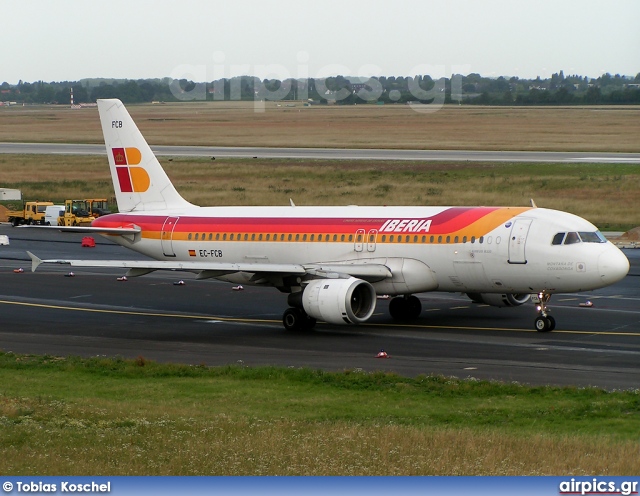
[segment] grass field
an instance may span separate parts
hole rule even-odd
[[[311,106],[278,107],[275,102],[266,102],[265,112],[255,112],[253,102],[196,102],[159,105],[132,105],[126,106],[150,144],[230,146],[321,147],[440,149],[640,152],[640,107],[487,107],[450,105],[431,113],[416,112],[406,105]],[[66,106],[0,107],[0,141],[25,142],[103,143],[97,108],[73,110]]]
[[[237,366],[220,368],[162,365],[144,360],[90,359],[20,356],[0,352],[0,473],[33,475],[370,475],[633,475],[640,471],[640,459],[636,433],[640,432],[640,398],[638,391],[606,392],[595,389],[535,387],[439,377],[404,378],[393,374],[351,371],[332,373],[302,369],[248,368]]]
[[[297,205],[498,205],[525,206],[533,198],[538,206],[569,211],[588,219],[604,230],[626,230],[640,225],[640,211],[637,207],[640,188],[640,168],[631,164],[515,164],[342,161],[243,159],[220,159],[213,161],[207,159],[177,158],[171,160],[163,158],[161,162],[183,197],[198,205],[288,205],[291,197]],[[50,200],[58,202],[71,198],[112,197],[113,189],[106,157],[0,155],[0,173],[5,187],[22,189],[24,199]]]

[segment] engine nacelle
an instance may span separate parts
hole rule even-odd
[[[477,303],[482,303],[498,307],[510,307],[519,306],[529,301],[531,294],[512,294],[490,293],[467,293],[467,296],[473,301]]]
[[[369,319],[375,310],[376,301],[376,292],[371,284],[361,279],[351,277],[347,279],[322,279],[312,280],[304,289],[302,296],[302,304],[305,311],[311,317],[333,324],[354,324],[361,323]]]

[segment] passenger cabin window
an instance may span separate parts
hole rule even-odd
[[[562,233],[558,233],[554,236],[552,241],[552,245],[561,245],[564,238],[565,234],[563,231]]]

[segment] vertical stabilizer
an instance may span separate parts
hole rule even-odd
[[[120,212],[165,210],[181,209],[194,206],[180,196],[121,101],[117,99],[99,99],[97,101],[118,208]]]

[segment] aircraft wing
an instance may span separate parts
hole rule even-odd
[[[36,270],[41,264],[60,264],[74,267],[117,268],[128,269],[127,276],[131,277],[140,276],[158,270],[164,270],[198,272],[198,279],[211,278],[241,272],[260,274],[300,275],[312,274],[322,277],[334,277],[337,273],[374,281],[393,276],[390,269],[382,264],[305,264],[251,263],[222,263],[199,261],[157,261],[83,260],[51,259],[43,260],[27,250],[32,262],[32,272]]]
[[[66,232],[85,233],[119,235],[127,235],[136,234],[141,232],[141,228],[137,226],[133,225],[125,227],[110,228],[102,227],[92,227],[88,226],[84,227],[80,226],[53,226],[31,225],[23,225],[18,227],[21,228],[55,229],[56,230]]]

